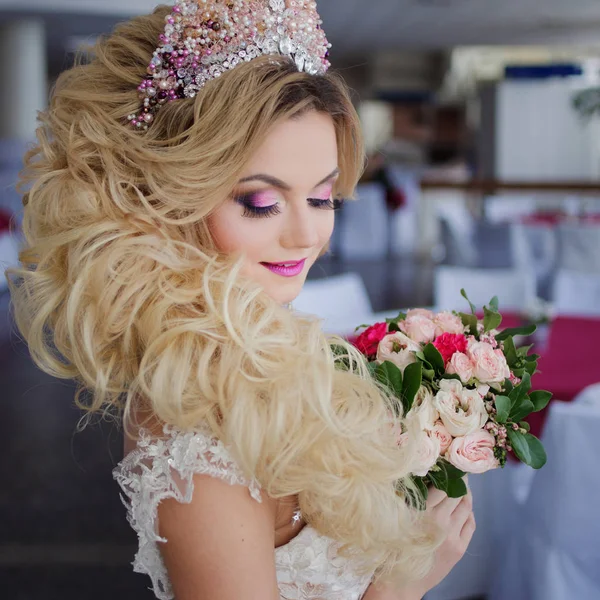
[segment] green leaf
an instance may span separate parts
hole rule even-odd
[[[478,321],[476,315],[472,314],[462,313],[462,311],[459,315],[464,326],[469,328],[469,333],[472,335],[477,335],[477,325]]]
[[[422,365],[419,361],[408,365],[405,369],[404,374],[402,388],[402,401],[406,415],[412,407],[415,398],[421,386],[422,380]]]
[[[514,344],[514,340],[512,337],[508,337],[504,342],[504,347],[503,351],[507,361],[509,367],[516,365],[519,359],[517,351]]]
[[[498,395],[495,398],[495,407],[497,411],[496,418],[496,422],[503,424],[507,421],[511,408],[511,400],[508,396]]]
[[[517,422],[525,418],[533,412],[534,412],[534,406],[532,402],[526,397],[521,400],[519,405],[515,407],[511,411],[509,417],[512,421]]]
[[[466,299],[470,306],[471,311],[474,316],[476,313],[476,308],[474,304],[470,301],[465,290],[463,289],[462,288],[460,292],[462,297]]]
[[[428,343],[423,350],[423,354],[435,371],[437,373],[443,373],[445,369],[444,360],[441,354],[435,346],[432,343]]]
[[[396,317],[392,318],[386,318],[385,321],[387,324],[391,323],[405,320],[407,316],[405,312],[400,311],[398,315]]]
[[[536,325],[533,324],[531,325],[515,328],[508,328],[502,331],[495,336],[497,341],[504,341],[507,337],[522,336],[528,336],[534,333],[537,329]]]
[[[552,397],[552,393],[547,391],[543,391],[534,391],[529,394],[529,398],[532,403],[534,407],[534,411],[538,412],[544,409],[548,404]]]
[[[530,425],[528,422],[524,421],[520,421],[518,426],[524,429],[528,432],[530,431]]]
[[[354,331],[357,332],[359,330],[364,328],[365,329],[371,326],[367,324],[362,324],[358,326],[357,326]]]
[[[377,380],[389,388],[392,393],[399,398],[401,397],[403,380],[402,373],[396,365],[389,361],[384,361],[382,364],[378,365],[375,371],[375,375]]]
[[[429,490],[426,482],[426,478],[414,476],[413,475],[412,480],[417,489],[416,491],[409,489],[406,490],[408,503],[419,510],[425,510]]]
[[[519,357],[523,357],[522,358],[526,357],[529,351],[533,346],[533,344],[531,345],[525,346],[521,346],[516,350]]]
[[[432,471],[434,470],[428,472],[428,477],[433,484],[435,488],[445,492],[447,490],[449,481],[448,473],[444,470]]]
[[[546,453],[542,444],[539,439],[529,433],[523,434],[517,431],[508,428],[508,437],[515,454],[521,461],[535,469],[543,467],[547,460]]]
[[[450,479],[459,479],[465,476],[466,473],[462,471],[453,465],[445,459],[440,459],[437,464],[441,469],[445,470],[449,480]]]
[[[389,323],[388,327],[388,331],[391,332],[397,332],[401,331],[399,326],[397,322],[393,321]]]
[[[495,296],[490,300],[489,305],[490,309],[494,311],[494,312],[498,312],[499,301],[497,296]]]
[[[465,496],[467,493],[467,487],[463,478],[459,479],[454,479],[448,480],[448,486],[446,492],[449,498],[459,498]]]
[[[521,402],[531,388],[531,379],[529,373],[523,373],[517,376],[522,376],[521,383],[514,388],[509,395],[512,402],[511,410],[519,406]],[[517,369],[513,371],[516,374],[520,371]]]
[[[504,384],[504,390],[505,394],[510,394],[514,388],[514,387],[510,379],[505,379]]]
[[[499,313],[484,307],[484,321],[483,319],[484,327],[484,331],[487,332],[498,328],[502,321],[502,317]]]

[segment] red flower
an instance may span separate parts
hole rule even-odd
[[[354,342],[355,347],[361,352],[367,356],[373,355],[377,353],[379,342],[388,334],[388,327],[387,323],[376,323],[368,328],[358,336]]]
[[[458,352],[466,353],[468,343],[465,334],[458,334],[444,333],[436,338],[433,344],[438,350],[442,356],[446,365],[449,362],[454,354]]]

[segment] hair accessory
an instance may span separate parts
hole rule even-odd
[[[129,123],[137,129],[146,130],[162,105],[178,99],[193,98],[205,84],[241,63],[263,55],[280,55],[292,58],[299,71],[322,75],[329,67],[329,44],[321,27],[322,22],[317,12],[315,0],[177,0],[173,10],[167,17],[164,33],[159,36],[160,45],[154,52],[148,68],[148,75],[138,88],[143,105],[139,111],[128,116]]]

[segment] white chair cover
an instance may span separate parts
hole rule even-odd
[[[577,395],[577,397],[572,401],[577,404],[600,407],[600,382],[589,386]],[[600,380],[600,375],[598,377]]]
[[[554,310],[557,314],[593,316],[600,316],[600,273],[590,273],[568,270],[558,270],[553,284],[552,299]]]
[[[514,267],[523,270],[531,269],[535,275],[539,290],[541,285],[546,283],[554,272],[558,261],[558,241],[556,227],[536,225],[512,224],[510,239],[512,259]]]
[[[373,312],[368,294],[361,278],[357,273],[348,273],[342,275],[307,281],[299,295],[293,303],[294,309],[300,312],[316,315],[323,320],[323,329],[329,333],[334,333],[342,335],[351,334],[358,325],[373,322]]]
[[[342,259],[362,259],[385,258],[388,252],[389,228],[388,212],[386,205],[384,188],[377,182],[358,185],[356,192],[356,201],[350,201],[346,202],[339,216],[337,227],[338,251]]]
[[[595,273],[600,274],[600,226],[596,224],[563,224],[558,227],[560,253],[558,268],[573,271],[578,271],[584,273]]]
[[[500,310],[523,310],[532,305],[535,298],[535,280],[531,272],[515,269],[477,269],[447,266],[438,266],[434,273],[434,305],[445,310],[459,309],[468,312],[469,306],[460,294],[460,290],[464,288],[471,301],[480,309],[491,300],[492,296],[498,296]]]
[[[527,501],[518,515],[518,523],[510,527],[504,527],[504,536],[510,536],[510,547],[498,557],[496,574],[488,596],[489,600],[598,600],[600,596],[600,521],[597,507],[600,494],[600,474],[597,464],[600,451],[600,407],[574,403],[553,402],[543,439],[548,455],[548,464],[535,474]]]

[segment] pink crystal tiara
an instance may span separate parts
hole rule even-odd
[[[165,19],[166,23],[164,33],[159,36],[160,45],[154,52],[148,68],[148,75],[138,88],[142,107],[138,112],[128,116],[129,123],[137,129],[146,130],[163,104],[179,99],[193,98],[206,83],[241,63],[263,55],[283,55],[292,59],[299,71],[315,74],[323,74],[330,66],[328,59],[330,46],[324,33],[315,0],[176,0],[173,10]]]

